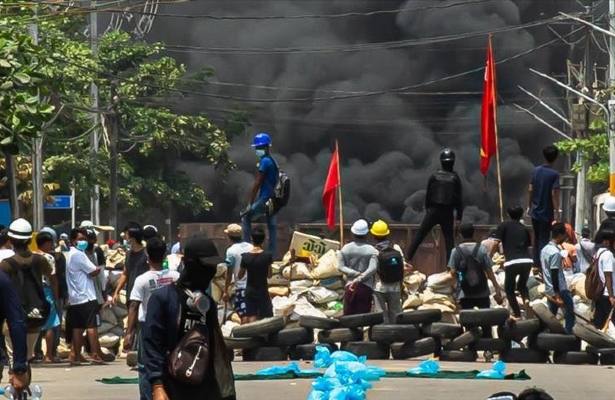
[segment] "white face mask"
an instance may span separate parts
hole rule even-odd
[[[266,155],[266,151],[262,149],[256,149],[255,152],[257,156],[257,157],[261,158],[265,156]]]

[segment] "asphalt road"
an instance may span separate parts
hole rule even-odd
[[[558,400],[606,400],[615,398],[615,374],[612,367],[521,364],[509,364],[508,372],[517,372],[523,368],[533,378],[528,381],[499,381],[408,379],[384,379],[374,384],[374,388],[368,391],[368,400],[419,399],[481,400],[496,392],[506,390],[517,394],[528,387],[541,387]],[[100,378],[117,376],[126,377],[135,377],[137,372],[131,371],[121,360],[106,366],[83,366],[75,368],[69,368],[65,365],[46,367],[37,367],[34,371],[34,382],[43,386],[43,400],[97,400],[138,399],[138,385],[105,385],[95,381]],[[310,390],[311,380],[255,381],[237,383],[238,400],[257,399],[261,400],[273,398],[288,400],[305,400]],[[369,364],[381,366],[388,370],[403,370],[416,366],[419,361],[374,361]],[[262,363],[236,362],[233,367],[236,373],[254,372],[261,368],[282,363]],[[484,363],[442,363],[442,369],[457,370],[487,369],[489,365]],[[306,363],[304,367],[312,367]]]

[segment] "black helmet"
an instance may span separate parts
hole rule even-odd
[[[446,148],[441,151],[440,156],[440,161],[443,162],[454,162],[455,160],[455,155],[454,151],[448,148]]]

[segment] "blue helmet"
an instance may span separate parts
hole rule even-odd
[[[252,147],[257,147],[270,146],[272,142],[270,137],[268,133],[262,132],[255,135],[253,140]]]

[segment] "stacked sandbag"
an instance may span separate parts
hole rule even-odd
[[[100,312],[100,316],[101,324],[98,328],[99,339],[101,347],[109,349],[117,354],[119,351],[119,345],[124,334],[125,322],[128,312],[125,304],[119,303],[111,307],[103,307]]]

